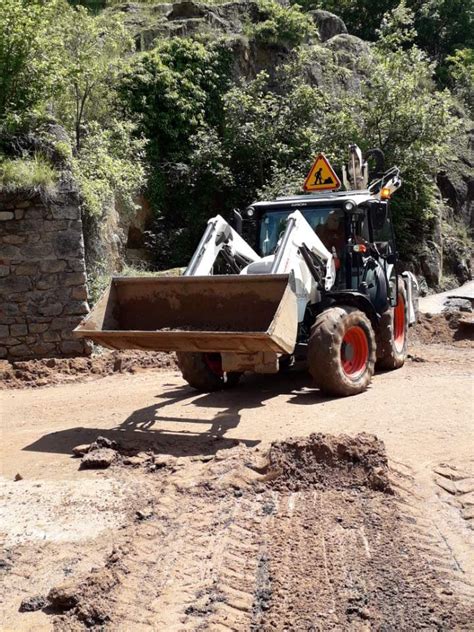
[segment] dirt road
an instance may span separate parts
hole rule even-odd
[[[419,308],[422,313],[440,313],[446,308],[446,304],[449,303],[449,298],[467,299],[473,302],[474,298],[474,281],[470,281],[453,290],[435,294],[429,295],[419,299]]]
[[[474,513],[472,348],[431,345],[412,348],[410,361],[399,371],[377,375],[369,391],[352,399],[323,399],[304,374],[246,378],[236,390],[200,396],[186,385],[177,372],[147,371],[138,375],[116,375],[91,382],[0,392],[3,428],[1,448],[5,498],[1,530],[6,537],[6,553],[0,564],[3,575],[3,630],[82,629],[87,626],[113,630],[270,630],[469,629],[469,611],[474,599],[473,524]],[[340,465],[340,453],[333,449],[318,479],[313,474],[301,482],[297,473],[312,465],[306,447],[290,448],[292,463],[285,475],[285,485],[274,485],[268,454],[270,442],[315,433],[329,435],[371,433],[384,442],[390,469],[385,472],[383,446],[374,448],[383,466],[366,467],[355,484],[343,472],[354,472],[359,458]],[[106,470],[79,470],[79,460],[70,456],[75,445],[93,442],[99,436],[119,443],[117,462]],[[387,475],[391,489],[373,487],[373,479]],[[43,598],[39,610],[33,601],[19,612],[21,601],[36,596]],[[52,587],[62,589],[43,600]]]

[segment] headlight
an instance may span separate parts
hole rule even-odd
[[[246,216],[249,218],[253,218],[255,214],[255,212],[254,208],[250,207],[246,210]]]
[[[345,211],[350,212],[355,208],[355,204],[354,203],[350,201],[347,201],[344,203],[344,207]]]

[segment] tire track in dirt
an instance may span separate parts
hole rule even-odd
[[[236,631],[281,631],[396,629],[469,629],[469,612],[452,587],[453,570],[448,548],[439,546],[439,538],[429,524],[413,516],[415,492],[409,474],[393,475],[395,484],[407,490],[394,495],[391,490],[383,444],[368,435],[332,438],[322,434],[272,445],[265,469],[257,452],[240,446],[206,464],[190,462],[172,476],[163,477],[148,501],[151,509],[148,519],[135,522],[126,529],[112,560],[107,561],[106,610],[95,619],[84,619],[84,614],[98,612],[91,592],[75,595],[75,607],[55,619],[56,630],[81,629],[85,624],[105,630]]]
[[[158,519],[137,525],[130,540],[131,551],[126,558],[127,573],[114,599],[117,615],[121,629],[178,629],[194,607],[199,614],[199,606],[195,606],[198,594],[211,594],[213,583],[212,570],[214,558],[222,548],[225,526],[237,507],[227,499],[214,499],[208,504],[204,499],[182,498],[177,494],[173,503],[159,504],[154,509]],[[204,615],[210,604],[202,604]]]
[[[415,474],[412,469],[400,464],[393,470],[393,478],[399,493],[397,501],[402,518],[412,525],[412,529],[419,547],[439,574],[449,585],[446,590],[451,590],[470,604],[474,604],[474,563],[472,553],[474,546],[474,534],[470,510],[473,502],[474,479],[471,475],[473,462],[435,465],[428,464]]]
[[[258,505],[253,498],[237,498],[233,493],[227,494],[180,492],[170,488],[161,494],[164,500],[153,505],[153,517],[145,522],[136,523],[128,532],[126,540],[121,547],[121,559],[125,570],[120,583],[110,596],[114,623],[110,628],[117,630],[183,630],[198,630],[203,628],[241,630],[250,627],[253,606],[255,578],[258,561],[259,531]],[[64,619],[58,626],[67,625]]]
[[[474,530],[474,460],[463,463],[442,463],[433,468],[435,484],[451,496],[439,494],[441,499],[450,504],[453,504],[459,508],[462,518],[467,521],[470,528]]]

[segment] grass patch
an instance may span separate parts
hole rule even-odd
[[[23,159],[0,159],[0,190],[11,192],[18,191],[39,192],[51,195],[55,191],[58,174],[44,156],[37,154],[33,158]]]

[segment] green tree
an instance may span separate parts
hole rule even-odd
[[[222,95],[229,84],[230,52],[222,42],[210,42],[187,38],[174,38],[160,42],[154,50],[135,57],[121,79],[119,86],[124,112],[138,120],[142,131],[152,140],[149,148],[154,160],[165,161],[179,160],[187,154],[191,137],[206,124],[217,125],[222,115]]]
[[[325,98],[321,92],[306,85],[300,79],[287,83],[281,93],[275,93],[270,88],[268,75],[262,72],[255,79],[245,86],[232,88],[225,97],[224,142],[231,159],[231,167],[236,185],[233,202],[241,205],[249,203],[256,194],[270,179],[274,170],[304,164],[310,157],[321,136],[314,122],[325,109]]]
[[[117,15],[91,15],[82,5],[68,10],[64,17],[61,30],[63,39],[62,50],[64,69],[64,92],[57,102],[56,108],[60,118],[74,131],[76,148],[80,150],[84,122],[88,120],[101,120],[104,124],[110,115],[111,104],[114,93],[114,84],[123,62],[123,57],[132,49],[132,40],[124,25],[121,17]]]
[[[3,0],[0,4],[0,120],[4,120],[8,117],[16,122],[27,113],[38,108],[44,108],[45,103],[58,88],[62,77],[62,63],[60,51],[61,37],[56,26],[64,11],[63,0],[53,0],[46,2],[39,0]]]
[[[410,21],[402,20],[403,25],[397,36],[393,27],[397,20],[393,20],[390,27],[388,22],[380,40],[374,48],[374,62],[367,79],[361,87],[359,139],[361,147],[378,146],[385,152],[387,164],[400,166],[404,183],[402,192],[394,198],[395,222],[400,249],[405,256],[413,254],[424,236],[430,232],[435,204],[435,178],[442,161],[450,151],[450,144],[459,126],[459,120],[452,114],[454,106],[452,97],[448,90],[438,91],[434,83],[435,65],[416,45],[406,49],[405,33],[410,32]]]
[[[378,49],[393,50],[403,48],[413,45],[417,35],[414,25],[415,16],[413,11],[406,6],[405,0],[402,0],[399,5],[384,15],[379,29],[376,31],[379,37],[378,44]]]
[[[166,233],[166,243],[160,238],[158,244],[153,237],[154,251],[160,253],[159,265],[182,265],[186,260],[206,220],[218,207],[228,183],[223,165],[223,156],[219,133],[222,123],[223,111],[222,98],[230,84],[231,53],[225,41],[212,41],[188,38],[173,38],[162,42],[152,51],[136,56],[123,74],[118,87],[124,114],[137,122],[139,131],[148,139],[147,157],[150,168],[148,194],[154,210],[157,223],[153,234]]]
[[[446,79],[445,61],[448,56],[454,54],[457,49],[474,48],[474,8],[472,0],[407,0],[408,5],[415,11],[415,27],[418,33],[417,44],[431,56],[441,67],[441,79]]]

